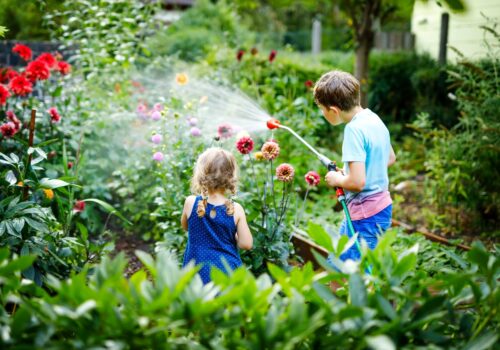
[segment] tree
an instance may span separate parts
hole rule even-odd
[[[374,44],[375,33],[384,23],[402,4],[407,5],[408,2],[414,3],[414,0],[334,0],[333,2],[339,5],[339,7],[350,19],[349,23],[353,32],[353,37],[355,44],[355,61],[354,74],[358,80],[362,83],[363,89],[361,93],[361,106],[367,106],[367,84],[369,72],[369,56]],[[464,0],[444,0],[447,6],[455,11],[465,11]]]

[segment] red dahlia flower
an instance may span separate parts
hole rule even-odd
[[[17,95],[22,96],[23,96],[32,92],[32,85],[30,81],[24,76],[23,75],[19,75],[10,80],[9,87],[9,89]]]
[[[27,46],[21,44],[17,44],[13,47],[12,51],[13,53],[17,53],[22,59],[26,61],[30,61],[32,58],[32,50]]]
[[[238,50],[236,57],[238,61],[241,61],[244,54],[245,54],[245,50]]]
[[[0,126],[0,132],[4,137],[9,138],[15,135],[16,134],[18,130],[16,128],[15,124],[11,122],[7,122],[9,123],[5,123]]]
[[[243,137],[239,139],[236,144],[236,147],[240,153],[244,155],[248,154],[252,151],[254,146],[254,142],[251,137]]]
[[[57,69],[62,75],[66,75],[70,73],[71,69],[72,68],[70,64],[65,61],[59,61],[57,64]]]
[[[4,84],[9,82],[12,78],[18,75],[18,73],[14,70],[9,67],[7,68],[1,68],[0,71],[0,84]]]
[[[320,180],[320,176],[317,172],[313,171],[309,171],[305,176],[305,181],[311,186],[316,186],[319,184]]]
[[[314,81],[309,80],[305,81],[304,86],[305,84],[305,87],[309,88],[313,87],[314,83],[312,82]]]
[[[55,68],[57,64],[57,61],[52,54],[48,53],[42,53],[41,55],[37,57],[36,61],[41,61],[47,64],[47,66],[51,69]]]
[[[278,180],[285,182],[289,182],[293,181],[294,175],[295,174],[294,169],[290,164],[284,163],[283,163],[276,168],[276,175]]]
[[[276,50],[272,50],[270,53],[269,58],[269,62],[273,62],[276,57],[277,53],[277,51]]]
[[[77,212],[82,212],[85,208],[85,202],[81,200],[77,200],[74,205],[73,210],[74,212],[79,213]]]
[[[5,85],[0,84],[0,105],[5,105],[7,98],[9,98],[11,95],[9,91]]]
[[[30,81],[34,82],[37,80],[47,80],[50,76],[50,70],[48,64],[45,62],[40,60],[36,60],[29,63],[26,69],[26,74]]]
[[[57,107],[51,107],[48,111],[51,117],[51,122],[54,123],[59,122],[61,118],[61,117],[56,108]]]

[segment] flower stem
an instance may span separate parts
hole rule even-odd
[[[273,202],[274,211],[275,213],[276,219],[278,219],[277,212],[276,202],[275,198],[274,187],[273,166],[273,163],[271,159],[270,164],[270,174],[271,180],[270,182],[271,186],[271,190]]]
[[[308,194],[310,190],[310,186],[308,186],[306,191],[302,205],[301,211],[300,212],[298,216],[299,216],[298,224],[300,225],[301,224],[301,220],[304,213],[306,200],[307,200]]]

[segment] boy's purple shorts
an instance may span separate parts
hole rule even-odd
[[[392,218],[392,204],[391,204],[375,215],[365,219],[352,221],[354,229],[358,234],[358,238],[360,241],[365,240],[369,248],[373,250],[376,246],[378,242],[378,238],[391,226]],[[357,261],[360,260],[360,254],[355,243],[349,249],[340,256],[340,260],[345,261],[349,259]],[[341,225],[339,232],[343,235],[347,235],[348,226],[346,220],[344,220]]]

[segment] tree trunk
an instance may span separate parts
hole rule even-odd
[[[365,108],[368,106],[368,82],[369,62],[369,58],[370,52],[372,48],[372,41],[364,39],[358,42],[358,46],[355,52],[355,69],[354,73],[355,77],[359,80],[361,85],[361,89],[360,102],[362,107]]]

